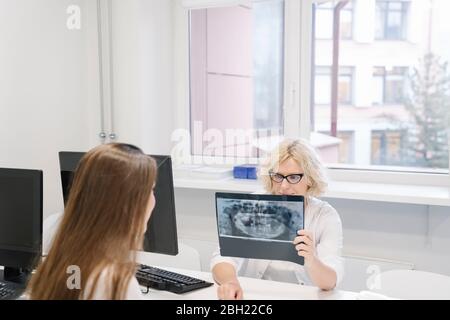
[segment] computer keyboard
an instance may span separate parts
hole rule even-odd
[[[168,291],[179,294],[202,288],[211,286],[213,283],[181,274],[145,265],[141,265],[136,273],[136,277],[140,285],[149,288]]]
[[[6,283],[2,281],[0,281],[0,300],[13,300],[19,298],[23,290],[19,289],[18,287],[11,284]]]

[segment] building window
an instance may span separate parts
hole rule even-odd
[[[342,141],[339,147],[339,162],[341,163],[345,163],[350,164],[354,163],[354,131],[339,131],[337,135],[338,138],[342,140]]]
[[[407,21],[407,17],[409,2],[405,1],[395,1],[377,0],[376,5],[376,26],[375,35],[376,39],[383,40],[406,40]]]
[[[404,102],[406,84],[406,80],[408,68],[406,67],[394,67],[388,71],[385,67],[375,67],[373,74],[373,87],[374,91],[373,104],[379,105],[392,104],[403,104]]]
[[[322,4],[316,5],[315,9],[316,19],[315,30],[317,39],[332,39],[333,35],[333,13],[334,7],[331,2],[327,2]],[[352,1],[350,1],[340,10],[340,38],[343,40],[351,40],[353,32],[353,10]]]
[[[327,66],[316,66],[315,71],[314,98],[315,104],[324,105],[329,105],[331,102],[331,67]],[[338,103],[342,105],[349,105],[353,104],[353,67],[345,67],[343,66],[339,68],[338,87]]]
[[[310,127],[314,133],[333,132],[333,143],[339,146],[339,154],[327,151],[325,160],[333,164],[336,158],[345,167],[350,164],[363,168],[373,165],[394,166],[397,171],[403,167],[415,171],[422,167],[426,171],[448,169],[448,122],[450,109],[445,107],[450,99],[449,91],[445,89],[450,87],[448,65],[450,61],[450,47],[446,45],[448,36],[448,16],[450,1],[440,0],[354,1],[353,6],[354,33],[355,41],[334,41],[319,38],[333,23],[332,14],[319,13],[321,7],[330,9],[340,1],[331,1],[317,1],[312,10],[316,13],[313,28],[312,55],[310,119]],[[331,64],[336,61],[339,69],[337,109],[332,101]],[[388,41],[373,41],[375,28],[377,39],[396,40],[414,38],[412,42]],[[354,132],[353,137],[342,135],[343,131]],[[353,149],[352,156],[347,150]],[[380,108],[372,105],[385,106]],[[351,143],[353,148],[347,148]]]
[[[330,136],[330,131],[322,131],[318,133],[322,135],[321,138],[325,146],[326,144],[329,150],[335,146],[330,142],[338,141],[336,144],[337,154],[333,156],[333,153],[329,152],[325,152],[324,147],[320,148],[316,148],[320,153],[321,159],[327,163],[339,163],[354,164],[354,131],[338,131],[336,138]]]
[[[388,165],[397,166],[403,164],[402,150],[402,146],[403,138],[402,131],[391,130],[386,130],[382,131],[372,131],[371,144],[371,165]]]

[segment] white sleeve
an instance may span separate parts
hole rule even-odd
[[[108,267],[103,270],[99,276],[96,287],[93,293],[92,298],[94,300],[108,300],[110,299],[112,280],[111,267]],[[126,300],[143,300],[144,298],[137,280],[134,275],[130,280],[124,298]],[[84,295],[83,299],[89,296],[90,291],[92,290],[92,280],[93,279],[89,278],[86,285],[86,290],[84,291]]]
[[[130,281],[125,298],[125,300],[143,300],[144,298],[138,282],[135,276],[133,276]]]
[[[236,273],[239,273],[244,261],[244,258],[228,257],[224,257],[220,255],[220,247],[217,247],[215,251],[213,253],[212,258],[210,264],[210,268],[211,272],[212,270],[216,264],[224,262],[228,263],[234,266]]]
[[[322,217],[320,237],[316,249],[317,255],[320,261],[331,268],[336,272],[337,278],[336,286],[340,283],[344,275],[344,260],[342,256],[343,239],[342,224],[339,215],[335,209],[329,205],[327,205],[321,210],[325,210]]]

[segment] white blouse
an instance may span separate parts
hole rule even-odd
[[[93,300],[109,300],[111,291],[112,279],[112,267],[108,267],[101,271],[97,284],[92,297]],[[143,300],[143,295],[137,280],[135,276],[131,277],[131,278],[126,290],[126,292],[124,296],[124,300]],[[89,278],[87,282],[86,287],[85,294],[83,298],[87,298],[91,291],[92,282],[93,278]]]
[[[341,281],[344,274],[344,261],[341,255],[343,245],[342,224],[338,213],[331,205],[324,201],[310,197],[305,210],[305,230],[312,232],[316,250],[316,255],[320,261],[334,270],[337,276],[337,286]],[[224,257],[220,255],[220,249],[218,248],[213,254],[211,262],[211,271],[216,264],[223,262],[227,262],[233,265],[237,271],[238,276],[250,277],[283,282],[288,282],[309,285],[313,285],[311,280],[305,267],[295,263],[286,261],[282,261],[228,257]]]
[[[44,228],[43,251],[44,254],[47,254],[50,249],[54,236],[61,221],[63,215],[62,213],[58,213],[50,216],[44,222]],[[93,295],[93,300],[104,300],[109,299],[110,293],[109,289],[111,282],[111,267],[106,267],[101,273],[99,277],[95,291]],[[137,279],[133,276],[130,281],[128,285],[126,293],[124,297],[125,300],[140,300],[144,298]],[[92,284],[92,279],[88,279],[86,286],[86,294],[90,292]],[[87,298],[87,294],[83,299]]]

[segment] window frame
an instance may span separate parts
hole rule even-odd
[[[354,66],[339,66],[338,83],[338,105],[345,106],[354,106]],[[326,77],[330,82],[330,89],[331,87],[332,66],[316,65],[313,71],[314,73],[314,80],[315,82],[317,75]],[[346,78],[350,80],[349,91],[349,95],[348,93],[349,100],[340,100],[341,98],[339,95],[339,87],[342,78]],[[329,106],[331,103],[331,101],[325,102],[317,102],[314,97],[314,104],[318,106]],[[318,72],[318,68],[321,70]]]
[[[375,166],[380,166],[378,165],[386,166],[390,166],[392,165],[377,164],[373,164],[374,160],[373,155],[374,157],[373,150],[373,144],[375,136],[379,135],[380,143],[380,151],[381,149],[381,142],[383,138],[386,139],[387,144],[383,147],[386,149],[382,150],[384,153],[383,157],[384,156],[388,158],[389,150],[389,134],[395,133],[399,135],[398,139],[399,139],[400,146],[405,143],[404,142],[404,138],[405,130],[399,129],[401,130],[395,130],[390,129],[386,130],[371,130],[371,152],[371,163]]]
[[[342,30],[340,35],[340,39],[346,41],[352,41],[354,38],[354,9],[353,4],[351,1],[348,3],[352,4],[351,9],[346,6],[345,7],[341,9],[341,12],[345,11],[350,13],[351,19],[350,35],[348,36],[342,36]],[[333,7],[323,7],[319,9],[325,12],[328,11],[332,14],[330,15],[333,16]],[[332,34],[331,37],[318,37],[317,40],[332,40]],[[330,1],[322,1],[326,3]],[[321,2],[319,1],[314,1],[317,2]],[[342,24],[342,19],[341,22]]]
[[[375,6],[377,7],[378,3],[382,3],[386,6],[383,9],[383,22],[382,20],[383,27],[383,31],[380,37],[375,31],[375,40],[382,41],[406,41],[407,39],[408,9],[409,11],[409,1],[395,0],[377,0]],[[401,13],[401,23],[400,27],[401,29],[401,33],[399,37],[388,37],[388,31],[387,33],[389,16],[390,11],[389,10],[389,6],[393,3],[398,3],[402,6],[400,10],[394,10],[391,12]]]
[[[310,139],[311,121],[311,73],[313,16],[312,11],[314,3],[333,0],[285,0],[285,31],[284,104],[283,108],[284,122],[284,137]],[[189,75],[189,10],[200,7],[190,7],[184,4],[182,0],[177,0],[175,7],[175,31],[174,78],[175,84],[174,97],[174,122],[175,128],[190,131]],[[365,168],[346,165],[325,164],[330,178],[337,181],[363,181],[371,183],[399,184],[450,187],[450,160],[449,168],[430,172],[427,170],[410,172],[408,169],[395,171],[391,170],[388,166],[380,170],[369,167]],[[192,163],[221,163],[227,165],[232,165],[238,162],[259,163],[260,159],[254,158],[242,158],[191,156]],[[239,1],[231,0],[227,1],[232,5]],[[205,7],[212,7],[207,5],[208,0],[204,0]],[[218,3],[214,0],[210,0],[211,4]],[[450,135],[450,128],[447,133]]]
[[[372,105],[377,106],[386,106],[397,105],[401,104],[401,102],[389,101],[387,98],[387,89],[386,91],[388,79],[391,76],[401,76],[402,78],[403,94],[405,93],[405,85],[407,77],[409,70],[408,66],[393,66],[392,68],[392,72],[394,69],[398,69],[402,70],[402,73],[391,73],[389,70],[388,72],[386,66],[374,66],[374,70],[376,68],[380,70],[382,70],[382,74],[375,74],[375,70],[373,73],[373,77],[381,78],[382,80],[382,88],[383,92],[382,97],[382,104],[373,103]]]

